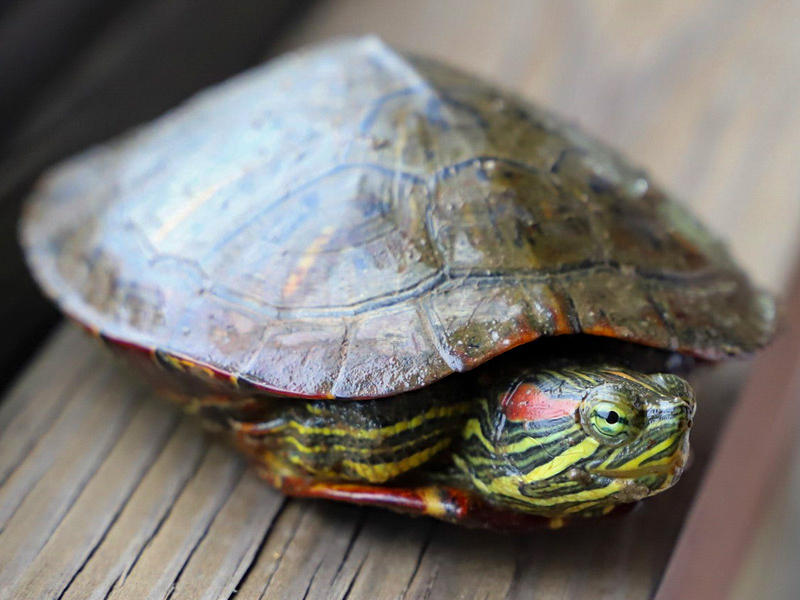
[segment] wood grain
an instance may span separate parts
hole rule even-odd
[[[654,595],[746,368],[740,363],[694,374],[699,406],[693,437],[694,465],[675,489],[651,499],[626,518],[601,520],[586,527],[513,536],[471,531],[440,523],[325,502],[285,500],[257,480],[241,460],[120,369],[77,331],[59,330],[14,387],[0,409],[0,597],[5,598],[489,598],[640,598]],[[657,3],[562,0],[557,2],[454,0],[388,2],[327,0],[283,40],[284,49],[332,35],[374,31],[394,43],[453,62],[554,107],[638,159],[716,228],[761,283],[775,290],[784,290],[800,231],[796,158],[800,153],[800,39],[794,33],[800,2],[741,0]]]

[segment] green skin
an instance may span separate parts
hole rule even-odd
[[[390,399],[357,401],[287,400],[241,404],[238,411],[226,403],[223,419],[234,428],[237,444],[261,465],[264,477],[287,493],[339,499],[394,508],[404,512],[427,514],[454,521],[470,521],[463,507],[481,506],[479,518],[469,514],[474,525],[497,527],[509,521],[509,515],[520,514],[555,519],[604,515],[619,504],[636,501],[664,490],[676,483],[686,462],[690,424],[695,408],[693,391],[683,379],[673,374],[644,375],[624,368],[571,366],[554,369],[526,369],[513,378],[502,377],[486,386],[479,375],[456,378]],[[214,409],[208,404],[196,408],[208,419]],[[462,503],[461,512],[453,508],[453,497]]]

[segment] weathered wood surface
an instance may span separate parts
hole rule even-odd
[[[700,405],[694,431],[695,465],[677,488],[647,502],[625,519],[602,521],[583,528],[508,537],[331,503],[285,500],[257,481],[239,458],[198,431],[193,424],[122,371],[75,330],[59,331],[0,407],[0,598],[227,598],[237,590],[236,598],[491,598],[648,597],[657,588],[719,431],[745,370],[741,364],[695,375]],[[449,60],[553,106],[637,158],[716,227],[761,282],[780,291],[795,253],[800,224],[796,159],[800,145],[800,41],[792,27],[800,15],[800,2],[736,1],[650,3],[567,0],[555,2],[461,0],[384,2],[327,0],[284,41],[285,48],[335,34],[375,31],[396,44]]]

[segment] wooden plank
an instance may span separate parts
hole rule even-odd
[[[3,566],[0,576],[0,591],[18,578],[42,549],[87,483],[91,479],[109,451],[121,436],[134,408],[133,397],[130,388],[121,388],[108,379],[114,375],[107,370],[93,372],[76,391],[59,419],[35,445],[32,451],[6,481],[0,493],[0,562]],[[103,402],[112,388],[120,392],[114,402]],[[82,460],[74,461],[73,456],[80,456]]]
[[[654,594],[746,368],[742,363],[698,372],[692,378],[700,404],[693,434],[694,464],[677,488],[650,500],[624,519],[600,521],[585,527],[520,536],[505,536],[325,502],[287,501],[254,479],[241,461],[128,378],[74,331],[61,330],[14,388],[0,416],[0,522],[0,598],[130,598],[226,598],[336,598],[583,597],[639,598]],[[455,0],[363,3],[357,0],[328,0],[284,40],[284,49],[334,34],[375,30],[391,42],[441,57],[544,101],[639,158],[669,187],[678,190],[731,244],[764,285],[783,290],[800,229],[800,208],[794,200],[800,176],[794,165],[800,144],[800,86],[794,77],[800,62],[800,42],[791,26],[800,15],[800,3],[749,0],[644,4],[636,0],[552,2]],[[143,446],[134,461],[121,461],[137,442]],[[150,418],[153,438],[140,439]]]
[[[42,352],[40,359],[31,368],[27,377],[23,379],[13,392],[8,395],[0,405],[0,482],[5,482],[9,476],[32,450],[43,433],[52,427],[54,422],[60,415],[65,405],[72,397],[73,389],[67,386],[43,388],[40,382],[47,379],[64,382],[72,373],[78,372],[81,367],[85,369],[83,376],[89,376],[91,360],[99,357],[101,353],[99,348],[90,351],[89,355],[83,356],[70,353],[69,349],[74,340],[74,336],[64,336],[58,338]]]
[[[73,579],[64,592],[63,598],[73,600],[104,599],[118,582],[124,582],[146,546],[160,528],[172,510],[177,499],[197,472],[207,448],[193,423],[185,422],[178,428],[153,465],[143,478],[109,530],[101,523],[102,545],[91,548],[89,560],[77,571],[69,572]]]
[[[214,445],[205,455],[199,469],[170,509],[169,517],[154,534],[127,574],[125,580],[116,583],[108,597],[117,600],[168,596],[180,578],[187,563],[207,534],[212,522],[231,495],[237,482],[242,477],[243,465],[241,461],[231,460],[225,449]]]
[[[284,502],[283,498],[273,493],[265,493],[264,485],[253,472],[247,472],[239,481],[231,496],[231,501],[224,505],[193,554],[177,583],[172,599],[201,600],[228,597],[234,593],[238,584],[244,577]]]
[[[27,565],[24,574],[19,581],[18,588],[31,597],[48,598],[60,593],[69,582],[68,578],[86,563],[92,551],[96,546],[164,446],[176,424],[176,415],[157,402],[142,402],[130,416],[130,420],[117,443],[81,493],[81,500],[74,503],[45,544]],[[63,548],[70,548],[71,552],[65,553]],[[51,577],[56,572],[61,577]]]

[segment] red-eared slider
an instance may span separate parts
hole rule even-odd
[[[695,400],[683,378],[636,365],[639,354],[666,360],[681,355],[716,360],[753,351],[767,342],[775,329],[772,298],[754,288],[726,251],[682,206],[665,196],[643,172],[552,114],[438,62],[402,54],[373,38],[341,41],[288,55],[206,91],[153,123],[62,164],[41,180],[25,210],[21,235],[34,275],[66,313],[150,371],[159,366],[190,411],[230,435],[270,482],[290,494],[341,499],[483,526],[508,527],[543,518],[602,515],[618,504],[638,500],[672,486],[684,467]]]

